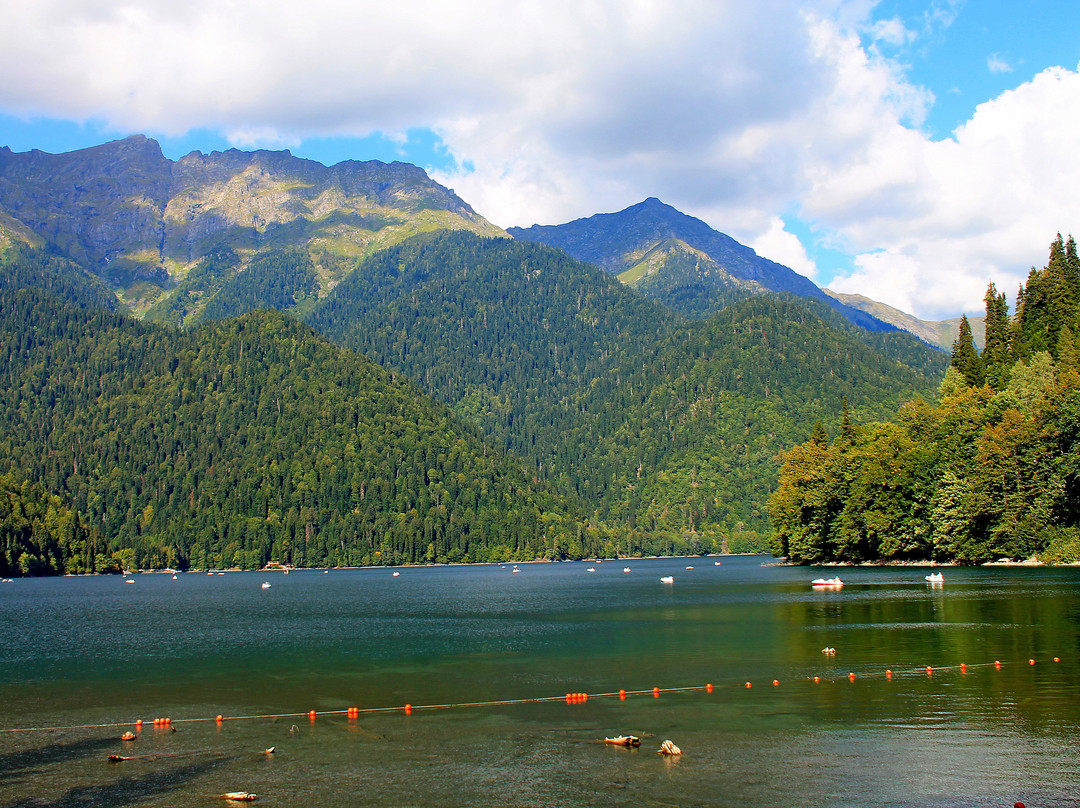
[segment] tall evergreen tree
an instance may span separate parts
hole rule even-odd
[[[961,319],[958,336],[952,347],[950,365],[958,370],[970,386],[982,386],[985,375],[982,359],[975,348],[970,324],[965,315]]]
[[[985,297],[986,312],[985,329],[985,343],[982,357],[985,373],[985,380],[993,389],[1001,389],[1007,384],[1009,372],[1012,362],[1009,340],[1010,336],[1008,306],[1004,293],[999,294],[994,284],[990,282]]]

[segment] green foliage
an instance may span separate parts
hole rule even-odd
[[[116,297],[98,278],[72,262],[44,248],[36,248],[23,244],[15,244],[0,255],[0,290],[12,290],[33,287],[47,291],[61,301],[80,307],[116,310],[120,304]]]
[[[971,385],[981,385],[985,377],[985,370],[983,362],[974,345],[971,328],[966,316],[961,317],[958,336],[952,347],[950,365],[960,372],[966,382]]]
[[[197,262],[178,285],[148,310],[143,319],[148,322],[182,327],[189,324],[196,318],[202,307],[220,291],[237,273],[240,262],[240,256],[231,248],[219,246],[215,248]]]
[[[200,315],[200,321],[218,320],[238,316],[257,309],[288,310],[318,292],[318,280],[310,257],[302,250],[291,248],[263,253],[253,258],[244,270],[226,282],[208,302]]]
[[[59,497],[49,495],[41,486],[19,481],[11,474],[0,474],[0,576],[76,574],[112,570],[111,560],[102,556],[105,548],[100,536],[89,528],[76,513],[64,506]]]
[[[60,307],[37,291],[0,292],[0,470],[43,485],[97,528],[107,544],[94,560],[127,549],[137,567],[260,567],[271,560],[306,565],[485,560],[495,548],[521,559],[551,555],[578,538],[583,553],[603,545],[525,478],[522,469],[403,381],[366,360],[332,346],[284,315],[261,312],[182,334],[115,315]],[[56,571],[67,570],[67,554],[53,562],[31,551]]]
[[[1072,333],[1080,312],[1080,265],[1072,238],[1066,243],[1058,235],[1045,270],[1033,271],[1019,295],[1019,312],[1010,322],[1004,299],[991,284],[987,294],[987,339],[983,358],[975,354],[964,319],[936,407],[914,402],[901,410],[898,423],[869,425],[823,448],[820,432],[785,456],[778,487],[770,502],[775,548],[797,562],[938,558],[975,564],[999,557],[1026,558],[1036,555],[1052,561],[1076,560],[1080,525],[1080,384]]]
[[[368,259],[315,308],[308,321],[332,339],[413,377],[426,391],[476,423],[499,444],[525,459],[536,478],[547,480],[565,496],[594,512],[596,520],[647,545],[652,537],[668,537],[707,549],[764,549],[768,523],[763,506],[776,475],[778,451],[796,442],[816,420],[833,421],[845,394],[862,411],[884,415],[904,398],[929,388],[926,367],[940,374],[945,357],[900,334],[868,336],[824,305],[782,295],[760,296],[740,302],[709,318],[690,322],[633,293],[591,266],[571,260],[560,252],[529,243],[482,239],[463,233],[421,237]]]

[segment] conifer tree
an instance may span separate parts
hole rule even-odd
[[[1009,372],[1012,363],[1011,359],[1008,306],[1004,293],[998,294],[994,284],[990,282],[985,297],[986,312],[985,329],[985,342],[982,358],[985,371],[985,380],[993,389],[1001,389],[1007,384]]]
[[[950,365],[958,370],[970,386],[982,386],[985,374],[982,359],[975,348],[970,324],[964,314],[961,319],[958,336],[952,347],[952,353]]]

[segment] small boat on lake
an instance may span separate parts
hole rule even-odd
[[[811,582],[811,586],[817,588],[839,588],[844,585],[843,581],[838,577],[834,577],[830,578],[819,578],[815,579]]]
[[[586,570],[588,573],[595,573],[595,568],[594,568],[591,567]]]
[[[931,583],[943,583],[944,579],[943,574],[939,572],[935,572],[925,576],[926,582]]]
[[[673,583],[675,577],[671,576],[665,576],[660,578],[661,583]]]
[[[624,567],[623,570],[624,573],[629,573],[631,572],[631,568],[629,567]]]
[[[264,582],[260,585],[262,589],[267,589],[271,588],[271,584],[268,582]]]

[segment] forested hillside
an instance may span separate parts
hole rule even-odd
[[[936,407],[918,399],[901,408],[895,421],[860,425],[846,417],[832,442],[820,427],[807,442],[786,454],[777,490],[770,500],[774,552],[797,562],[930,559],[977,563],[1001,557],[1080,561],[1080,359],[1075,338],[1080,331],[1080,264],[1074,240],[1059,237],[1052,243],[1047,267],[1032,271],[1018,295],[1015,314],[1010,317],[1006,298],[991,285],[986,294],[986,341],[981,355],[974,347],[970,326],[963,320]]]
[[[366,260],[314,309],[308,321],[328,337],[416,380],[423,389],[477,423],[503,446],[526,460],[534,475],[585,506],[599,523],[642,542],[679,537],[707,550],[763,548],[768,527],[764,504],[775,476],[777,453],[803,436],[815,419],[837,415],[845,395],[863,412],[884,416],[906,398],[931,389],[944,369],[945,357],[903,333],[871,334],[851,326],[828,308],[787,296],[756,296],[703,321],[690,321],[638,295],[595,268],[539,245],[455,233],[419,237]]]
[[[65,572],[99,568],[113,557],[135,567],[260,566],[270,561],[309,565],[529,558],[603,550],[601,537],[567,516],[557,501],[540,493],[513,460],[485,445],[477,434],[426,399],[407,381],[319,338],[306,327],[281,314],[260,312],[188,332],[141,324],[119,314],[66,307],[51,295],[33,289],[0,293],[0,472],[41,486],[77,515],[70,524],[91,526],[96,549],[57,554],[48,541],[35,551],[6,533],[5,569]],[[91,539],[66,540],[71,547]]]

